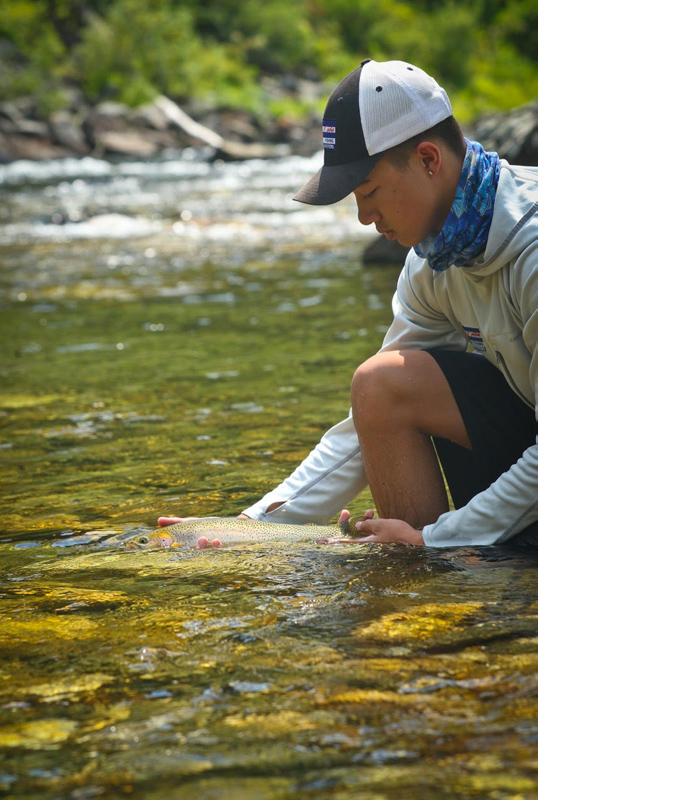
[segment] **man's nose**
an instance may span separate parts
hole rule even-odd
[[[361,224],[364,225],[376,224],[380,218],[378,211],[373,207],[367,204],[362,203],[358,200],[357,204],[358,212],[358,219]]]

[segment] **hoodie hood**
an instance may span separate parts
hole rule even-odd
[[[537,243],[538,231],[537,221],[538,203],[538,171],[535,167],[510,166],[506,160],[501,160],[501,168],[494,212],[486,247],[483,254],[466,266],[461,268],[473,276],[486,276],[495,272],[515,258],[533,243]]]

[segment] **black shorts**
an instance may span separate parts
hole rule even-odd
[[[444,439],[434,437],[434,442],[455,508],[463,507],[477,494],[489,487],[498,477],[509,469],[536,440],[537,424],[534,411],[521,400],[508,385],[502,373],[484,357],[475,353],[430,349],[428,353],[436,360],[449,384],[459,409],[472,445],[471,451]],[[537,545],[537,523],[535,522],[506,543],[527,546]]]

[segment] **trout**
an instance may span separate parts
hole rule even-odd
[[[219,540],[222,546],[247,543],[298,541],[320,538],[344,536],[357,536],[361,535],[355,526],[356,522],[362,520],[362,516],[349,519],[338,526],[300,525],[274,523],[238,518],[226,518],[212,517],[173,524],[145,534],[140,534],[125,543],[127,547],[133,549],[147,550],[159,548],[195,547],[200,537]]]

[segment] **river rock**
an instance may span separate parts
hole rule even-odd
[[[52,140],[50,125],[45,121],[32,119],[29,115],[33,112],[34,105],[30,98],[21,98],[17,100],[0,103],[0,163],[6,163],[19,159],[38,160],[65,157],[70,151]]]
[[[482,116],[464,128],[467,137],[480,143],[486,150],[495,151],[510,163],[525,166],[538,166],[538,103],[534,102],[502,113],[496,113]]]
[[[79,115],[73,114],[67,110],[61,110],[51,114],[49,118],[49,125],[53,141],[59,145],[78,155],[87,155],[90,151],[83,128],[83,120]]]
[[[190,145],[191,141],[182,142],[178,136],[169,134],[168,121],[158,108],[146,106],[133,110],[122,104],[111,102],[105,102],[98,105],[89,113],[85,122],[85,129],[94,155],[100,157],[106,154],[123,155],[139,158],[148,158],[153,156],[164,147],[184,147]]]
[[[388,240],[381,234],[377,239],[371,242],[364,251],[363,256],[363,264],[367,265],[402,266],[407,255],[410,249],[402,245],[396,240]]]
[[[159,149],[158,145],[138,133],[130,131],[97,131],[93,133],[94,152],[98,157],[106,153],[132,156],[138,158],[147,158],[155,155]]]
[[[198,119],[205,126],[217,132],[227,141],[238,142],[259,142],[262,133],[249,113],[232,109],[223,109],[219,108],[209,110],[200,115],[196,115],[190,111],[190,115]]]
[[[164,112],[154,103],[150,103],[141,106],[129,112],[128,117],[131,122],[141,127],[158,131],[164,131],[168,130],[170,123]]]
[[[69,157],[72,153],[67,149],[48,140],[31,136],[7,134],[0,131],[0,163],[8,163],[18,160],[43,160]]]

